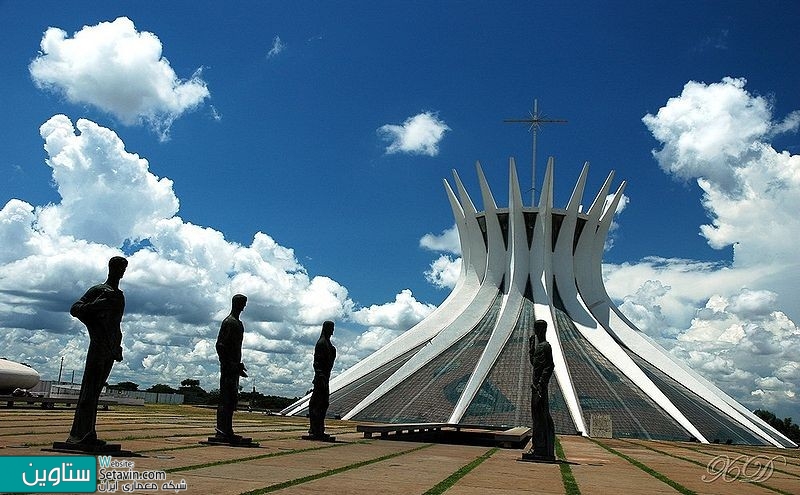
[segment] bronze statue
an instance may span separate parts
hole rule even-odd
[[[227,442],[237,443],[241,441],[242,437],[234,434],[232,426],[233,413],[236,407],[239,381],[239,377],[247,377],[246,368],[242,362],[242,346],[244,330],[244,325],[239,318],[246,305],[247,297],[241,294],[237,294],[232,297],[231,312],[222,322],[216,343],[216,349],[220,363],[220,391],[217,413],[216,437]]]
[[[537,319],[534,323],[534,334],[529,341],[529,351],[530,361],[533,367],[533,379],[531,387],[531,407],[533,430],[533,444],[531,450],[522,457],[528,460],[555,461],[555,432],[554,423],[549,410],[548,384],[554,370],[554,364],[551,345],[546,341],[545,335],[547,328],[547,321]]]
[[[107,443],[97,438],[96,428],[97,408],[101,392],[110,374],[114,361],[122,361],[122,342],[121,323],[125,306],[124,294],[119,288],[119,283],[125,272],[128,262],[124,257],[114,256],[108,261],[108,276],[105,282],[92,287],[76,302],[71,306],[70,314],[80,320],[87,328],[90,340],[79,397],[76,406],[73,424],[66,444],[90,450],[101,447]]]
[[[315,346],[313,366],[314,370],[313,389],[309,404],[309,415],[310,423],[309,434],[306,438],[318,440],[335,441],[334,437],[325,433],[324,421],[329,404],[329,379],[336,355],[336,350],[330,340],[334,330],[334,321],[325,321],[322,326],[321,334]]]

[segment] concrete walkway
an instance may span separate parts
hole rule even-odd
[[[159,492],[166,482],[185,483],[186,493],[209,494],[275,493],[288,494],[404,494],[445,493],[454,495],[493,494],[658,494],[677,493],[722,494],[800,494],[800,452],[794,450],[690,443],[611,439],[592,440],[574,436],[558,437],[569,464],[537,464],[518,461],[523,451],[472,446],[423,443],[362,438],[351,421],[327,421],[327,432],[338,437],[335,444],[300,439],[307,429],[306,419],[269,416],[259,413],[237,412],[234,418],[234,430],[261,443],[260,448],[235,448],[199,444],[213,432],[214,410],[186,406],[149,406],[141,407],[116,406],[98,413],[98,431],[101,438],[123,444],[121,448],[135,452],[140,456],[114,459],[133,462],[133,471],[162,478],[158,481]],[[47,410],[17,407],[0,410],[0,456],[61,455],[41,450],[66,438],[74,412],[69,409]],[[106,492],[123,492],[125,482],[106,482],[100,487]],[[129,486],[135,492],[155,492]],[[760,460],[762,466],[772,466],[759,471],[756,464]]]

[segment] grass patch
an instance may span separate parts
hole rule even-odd
[[[403,455],[433,446],[435,444],[426,444],[415,448],[356,463],[315,474],[271,485],[263,488],[241,493],[240,495],[259,495],[272,492],[337,474]]]
[[[447,478],[422,494],[424,495],[440,495],[446,491],[467,474],[490,457],[500,449],[497,448],[492,448],[468,464],[463,466],[452,474]]]
[[[613,454],[622,458],[659,480],[669,485],[684,495],[697,495],[695,492],[660,473],[633,458],[622,453],[594,439],[590,438],[588,439]]]
[[[566,495],[580,495],[581,493],[576,480],[575,479],[569,464],[565,462],[559,464],[560,471]],[[555,451],[558,459],[567,460],[561,444],[556,436],[555,445]]]

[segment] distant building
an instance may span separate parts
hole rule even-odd
[[[582,196],[589,168],[585,165],[566,208],[553,207],[553,163],[549,161],[538,206],[524,206],[513,159],[510,164],[509,207],[499,208],[479,165],[478,172],[484,211],[478,211],[458,176],[454,175],[457,195],[445,180],[445,187],[459,231],[463,263],[460,277],[452,293],[430,316],[356,365],[331,380],[329,416],[355,420],[390,423],[440,423],[506,426],[530,425],[531,368],[527,351],[534,319],[546,319],[555,362],[554,380],[550,381],[550,405],[558,433],[591,435],[590,426],[595,425],[595,435],[625,438],[711,441],[791,447],[798,446],[708,381],[675,359],[636,327],[617,308],[606,294],[601,269],[605,241],[625,183],[611,196],[612,171],[587,211],[581,211]],[[289,415],[307,415],[309,395],[282,411]]]

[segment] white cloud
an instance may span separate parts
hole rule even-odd
[[[48,28],[41,41],[41,51],[28,67],[36,86],[62,94],[72,103],[89,104],[115,116],[124,124],[131,125],[143,122],[148,124],[165,140],[172,122],[186,112],[199,106],[210,94],[198,68],[188,79],[179,79],[167,59],[162,56],[162,45],[155,33],[137,31],[132,21],[124,16],[110,22],[102,22],[94,26],[85,26],[70,38],[64,30],[54,27]]]
[[[450,289],[454,288],[460,275],[462,259],[459,257],[461,250],[457,227],[453,225],[438,235],[430,233],[424,235],[419,242],[420,246],[428,250],[446,253],[441,255],[431,263],[429,269],[424,274],[428,282],[441,289]],[[449,254],[456,255],[451,257]]]
[[[800,219],[800,156],[773,149],[769,141],[773,136],[798,129],[798,112],[791,112],[784,120],[774,119],[771,100],[745,91],[745,79],[724,78],[720,83],[688,82],[679,96],[670,99],[655,115],[649,114],[642,119],[662,147],[652,153],[664,171],[681,180],[695,179],[702,192],[701,200],[711,219],[711,224],[700,226],[700,232],[714,249],[733,245],[733,259],[728,263],[717,264],[697,261],[651,257],[638,262],[603,266],[608,294],[620,303],[621,310],[644,331],[659,340],[666,348],[746,405],[777,410],[778,415],[789,415],[798,408],[797,356],[800,351],[800,331],[795,323],[800,317],[800,267],[795,248]]]
[[[172,189],[172,180],[159,178],[148,171],[148,162],[137,155],[126,152],[123,143],[114,132],[85,119],[80,119],[75,127],[65,115],[57,115],[48,120],[40,129],[49,157],[46,162],[53,169],[53,177],[63,201],[58,205],[47,205],[37,212],[39,228],[53,236],[67,235],[112,245],[119,245],[126,239],[138,240],[146,237],[152,232],[156,222],[173,216],[178,211],[178,201]]]
[[[451,129],[440,119],[436,113],[427,111],[408,118],[402,125],[388,124],[384,125],[377,130],[378,134],[389,143],[386,149],[386,154],[401,153],[418,154],[430,156],[436,156],[439,151],[438,147],[445,133]]]
[[[169,179],[155,177],[147,160],[125,150],[124,144],[114,132],[85,119],[74,125],[65,117],[57,114],[41,127],[49,166],[53,169],[53,182],[62,198],[58,203],[36,207],[16,198],[0,208],[0,345],[8,358],[29,363],[47,378],[55,379],[62,355],[66,370],[82,370],[88,339],[84,326],[68,314],[69,307],[88,287],[105,279],[107,260],[126,246],[129,265],[121,284],[126,296],[126,312],[123,322],[124,361],[115,365],[110,382],[130,380],[141,384],[166,383],[175,386],[184,378],[196,378],[207,391],[218,386],[218,366],[214,345],[220,322],[229,311],[231,295],[241,292],[249,298],[243,317],[246,328],[243,355],[253,381],[263,392],[295,396],[310,388],[312,373],[310,355],[324,319],[337,320],[336,343],[340,350],[335,372],[355,363],[380,341],[377,333],[396,334],[415,324],[433,308],[415,300],[409,291],[400,292],[394,302],[357,310],[344,287],[327,277],[309,276],[292,249],[280,245],[265,233],[257,232],[248,246],[229,242],[220,231],[186,222],[177,216],[178,202]]]
[[[427,280],[435,286],[444,289],[451,289],[455,287],[461,272],[462,257],[454,258],[447,255],[442,255],[432,262],[429,269],[424,273]]]
[[[272,58],[278,55],[283,52],[286,48],[280,37],[276,35],[273,40],[272,45],[270,49],[267,54],[267,58]]]
[[[406,289],[396,295],[395,301],[379,305],[373,305],[367,308],[361,308],[352,314],[353,321],[366,326],[377,326],[399,331],[404,331],[423,319],[434,310],[435,306],[417,301],[410,290]]]
[[[406,289],[395,296],[395,301],[359,309],[352,314],[352,321],[369,328],[358,337],[355,342],[355,348],[359,349],[363,357],[387,344],[393,339],[401,334],[429,315],[434,310],[435,306],[417,301],[410,290]]]
[[[437,235],[430,233],[424,235],[419,242],[420,246],[426,249],[434,251],[447,252],[452,254],[459,255],[461,251],[459,237],[457,229],[455,225],[443,231],[441,234]]]

